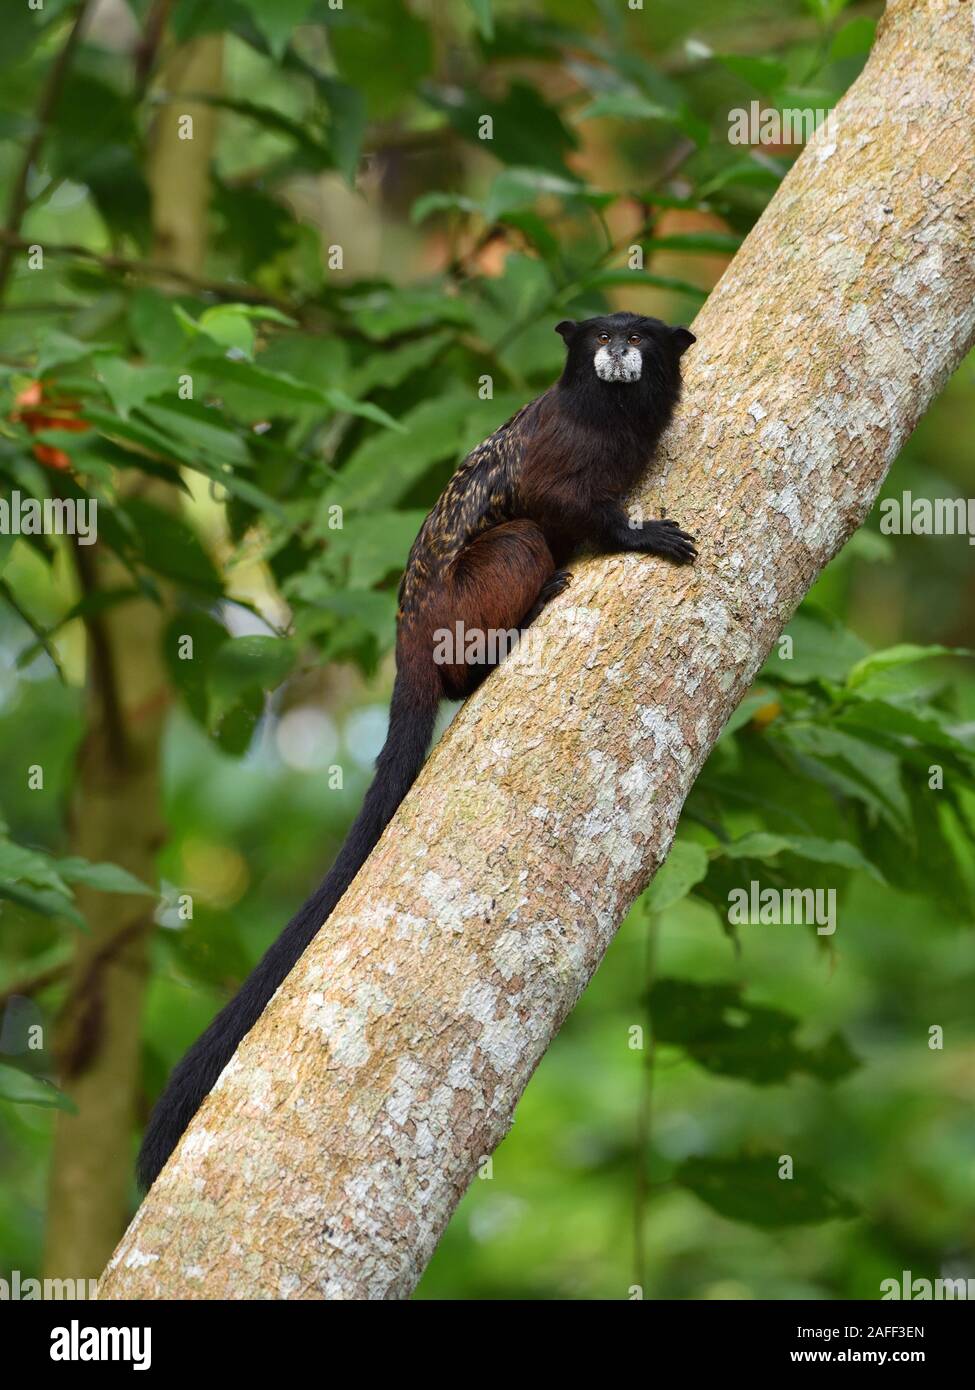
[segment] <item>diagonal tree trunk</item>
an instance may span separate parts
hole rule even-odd
[[[537,1062],[593,972],[627,907],[666,855],[687,792],[731,712],[804,592],[868,512],[890,463],[975,336],[975,38],[968,0],[894,0],[865,71],[839,107],[833,134],[819,133],[795,166],[696,321],[697,345],[687,356],[685,399],[642,500],[672,512],[701,539],[701,559],[690,572],[634,555],[589,561],[543,619],[544,669],[504,666],[462,710],[359,878],[231,1062],[124,1238],[100,1286],[102,1298],[395,1298],[409,1295],[480,1158],[494,1149]]]

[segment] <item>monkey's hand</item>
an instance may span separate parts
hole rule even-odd
[[[609,503],[595,510],[590,520],[597,547],[610,552],[618,551],[656,554],[681,564],[692,562],[697,554],[694,538],[679,527],[675,521],[665,518],[647,520],[637,526],[616,503]]]
[[[641,528],[632,530],[632,549],[645,553],[660,555],[680,564],[690,563],[698,556],[694,537],[682,530],[674,520],[664,518],[644,522]]]
[[[571,584],[572,574],[567,569],[557,569],[545,582],[539,592],[537,599],[523,619],[522,626],[527,626],[536,619],[550,600],[560,594]]]

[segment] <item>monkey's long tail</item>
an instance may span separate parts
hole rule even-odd
[[[136,1165],[139,1180],[146,1189],[152,1184],[216,1080],[277,989],[318,932],[369,855],[421,769],[432,736],[441,692],[435,668],[411,679],[398,673],[393,693],[387,739],[377,760],[375,777],[366,794],[363,805],[329,873],[268,950],[235,997],[221,1011],[178,1064],[151,1115]]]

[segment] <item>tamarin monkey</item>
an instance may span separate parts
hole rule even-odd
[[[208,1092],[283,980],[330,915],[380,837],[423,765],[441,700],[464,698],[483,680],[491,666],[434,660],[437,631],[486,633],[525,628],[570,579],[564,565],[584,545],[603,552],[638,551],[685,564],[696,557],[693,539],[668,518],[631,522],[621,502],[639,480],[680,396],[680,357],[696,338],[686,329],[628,312],[556,325],[568,352],[559,382],[514,415],[461,462],[413,543],[399,593],[395,678],[387,737],[361,810],[325,880],[291,920],[241,988],[176,1067],[150,1119],[139,1158],[139,1178],[146,1187],[153,1182]]]

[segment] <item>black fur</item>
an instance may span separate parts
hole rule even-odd
[[[148,1123],[138,1162],[139,1181],[149,1187],[238,1046],[356,876],[421,769],[442,697],[468,695],[488,670],[433,664],[434,633],[460,621],[486,630],[525,627],[572,578],[561,568],[582,545],[659,554],[682,564],[695,557],[693,540],[668,519],[632,526],[621,502],[643,473],[680,395],[680,357],[695,338],[686,330],[633,314],[615,314],[578,323],[557,325],[569,351],[560,382],[523,409],[470,454],[459,467],[416,538],[401,585],[397,640],[397,668],[388,735],[361,811],[325,880],[283,930],[236,996],[220,1012],[175,1069]],[[593,366],[601,335],[611,353],[625,353],[631,337],[639,338],[640,374],[638,381],[602,381]]]

